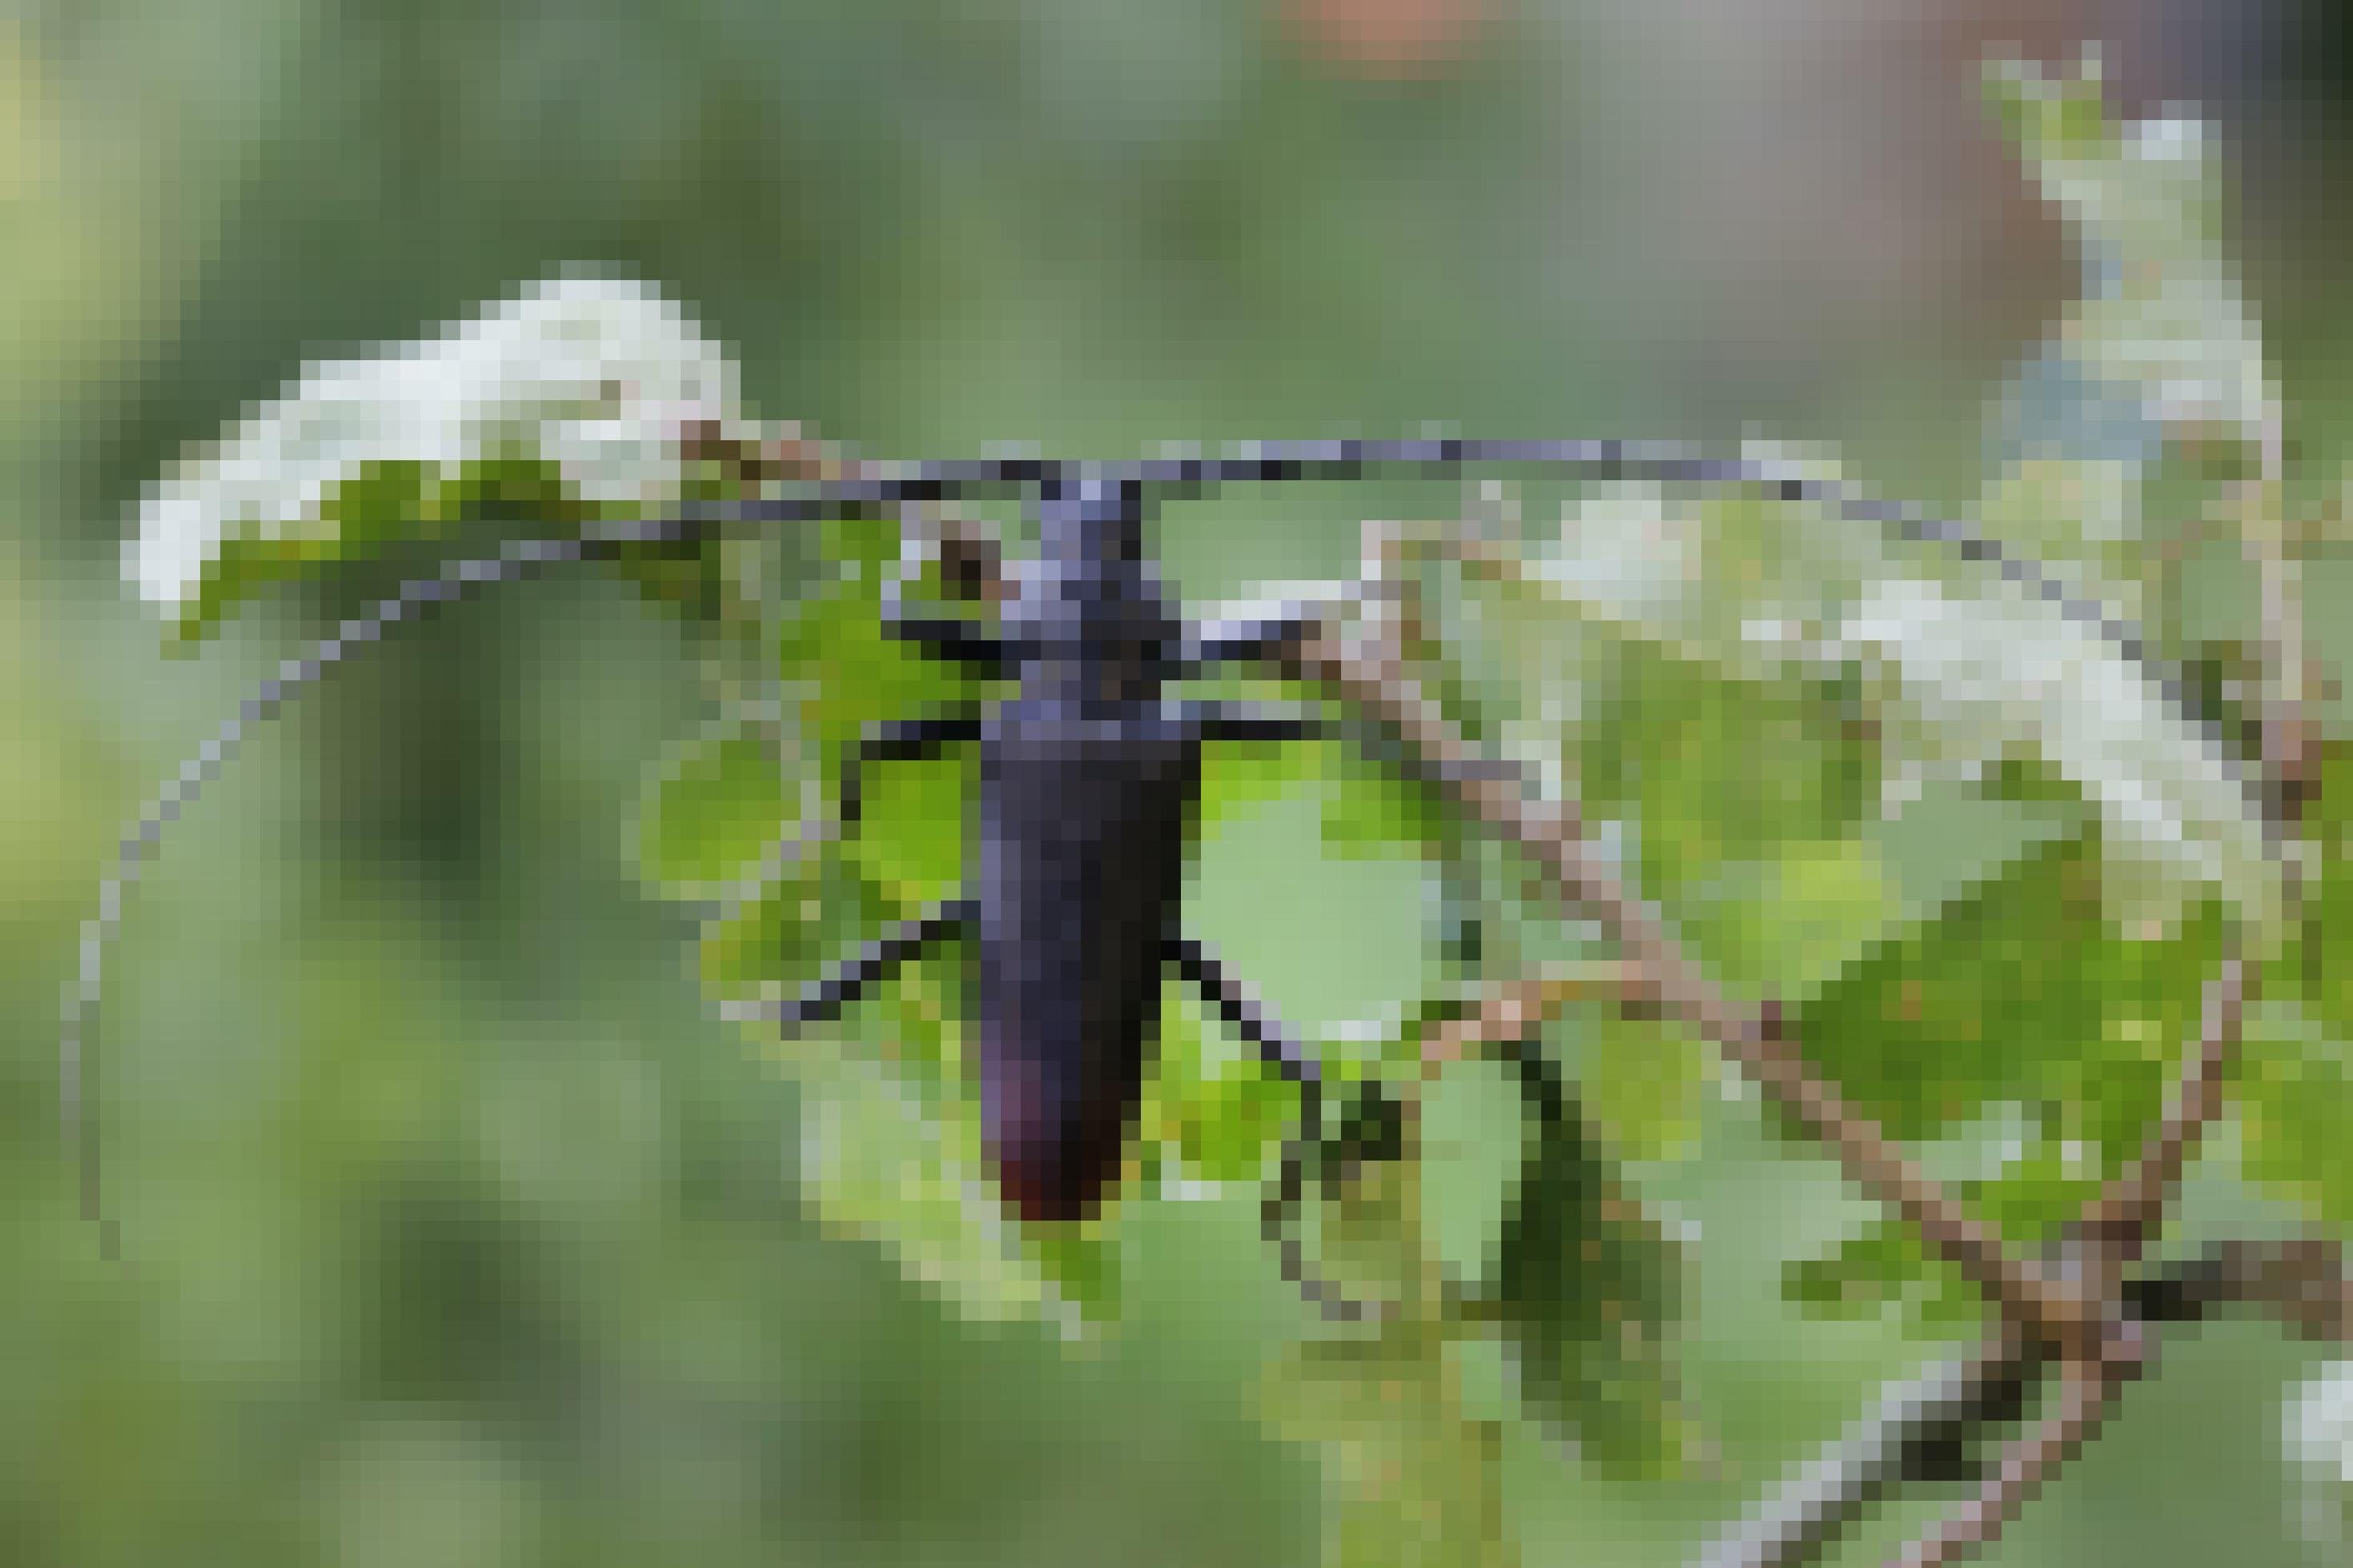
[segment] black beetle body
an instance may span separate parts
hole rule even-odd
[[[1119,1168],[1124,1135],[1136,1108],[1185,876],[1185,853],[1200,766],[1198,741],[1148,710],[1113,716],[1071,717],[1052,699],[1017,699],[993,715],[983,731],[976,878],[977,1037],[986,1147],[1006,1196],[1026,1219],[1074,1219],[1092,1210]]]
[[[1022,693],[993,710],[981,728],[976,875],[977,1037],[986,1146],[1006,1198],[1025,1219],[1069,1220],[1091,1212],[1117,1176],[1125,1131],[1135,1111],[1184,883],[1186,846],[1201,770],[1198,735],[1183,716],[1165,713],[1157,695],[1171,623],[1136,540],[1141,498],[1134,486],[1080,483],[1050,486],[1041,500],[1040,555],[1007,618]]]
[[[1055,468],[1039,483],[1039,552],[1027,567],[995,637],[958,622],[913,618],[890,603],[891,630],[940,656],[1018,679],[1018,694],[987,710],[876,725],[849,761],[842,787],[845,826],[857,819],[858,773],[871,761],[931,754],[949,743],[976,739],[980,756],[977,844],[966,894],[810,988],[779,1020],[790,1025],[830,1016],[896,965],[945,935],[966,931],[975,938],[977,1047],[985,1148],[1007,1202],[1026,1221],[1083,1219],[1117,1181],[1126,1131],[1137,1109],[1166,975],[1172,964],[1293,1079],[1311,1088],[1314,1075],[1177,925],[1205,739],[1303,736],[1310,727],[1293,717],[1164,700],[1166,682],[1219,656],[1187,658],[1187,627],[1171,612],[1142,549],[1145,487],[1138,479]]]

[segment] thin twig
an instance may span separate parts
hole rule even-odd
[[[1891,1559],[1892,1568],[1944,1568],[1991,1542],[2018,1512],[2099,1429],[2112,1404],[2117,1385],[2098,1368],[2069,1363],[2062,1367],[2058,1396],[2061,1407],[2031,1432],[2008,1445],[1978,1497]]]
[[[2234,951],[2226,955],[2219,973],[2209,983],[2204,994],[2198,1043],[2186,1058],[2180,1079],[2156,1127],[2151,1130],[2137,1157],[2094,1197],[2080,1223],[2080,1229],[2104,1252],[2104,1262],[2119,1270],[2138,1260],[2161,1220],[2181,1174],[2205,1128],[2221,1111],[2224,1083],[2236,1054],[2253,977],[2242,955]]]
[[[1938,1364],[1917,1377],[1888,1384],[1873,1414],[1858,1421],[1788,1481],[1767,1505],[1748,1515],[1694,1560],[1694,1568],[1800,1568],[1813,1562],[1858,1519],[1899,1486],[1920,1479],[1932,1468],[1931,1456],[1959,1449],[1981,1427],[2013,1414],[2023,1396],[2031,1363],[1999,1338],[1970,1354]]]
[[[2100,1263],[2116,1271],[2137,1260],[2158,1226],[2202,1131],[2222,1110],[2222,1088],[2236,1058],[2243,1016],[2256,984],[2233,941],[2221,972],[2204,994],[2200,1037],[2163,1114],[2136,1159],[2087,1207],[2079,1227],[2102,1253]],[[2279,503],[2280,448],[2276,432],[2267,430],[2263,440],[2263,479],[2254,488],[2242,547],[2257,569],[2265,630],[2259,709],[2267,828],[2280,848],[2290,917],[2301,903],[2301,859],[2287,848],[2311,791],[2304,697],[2307,681],[2300,599],[2278,521],[2271,515]]]
[[[890,466],[847,458],[838,444],[826,442],[798,423],[783,424],[764,439],[729,434],[716,420],[689,423],[680,433],[681,451],[687,461],[714,463],[735,482],[757,488],[775,481],[831,484],[888,477]],[[1011,596],[1012,580],[1004,569],[1001,542],[988,524],[948,505],[907,503],[901,508],[902,538],[938,552],[944,574],[967,598],[993,605]]]
[[[1612,999],[1624,1008],[1655,1006],[1658,998],[1641,966],[1619,961],[1596,960],[1542,967],[1532,976],[1493,984],[1483,990],[1472,1012],[1436,1024],[1422,1038],[1422,1058],[1426,1067],[1436,1069],[1497,1047],[1524,1041],[1544,1026],[1562,1007],[1579,1001]]]
[[[2031,1355],[1996,1337],[1973,1352],[1886,1386],[1873,1415],[1854,1424],[1774,1495],[1694,1560],[1694,1568],[1799,1568],[1812,1563],[1871,1507],[1901,1485],[1947,1478],[1947,1457],[1978,1431],[2017,1415],[2030,1380],[2043,1369]],[[2224,1241],[2182,1260],[2165,1263],[2123,1286],[2119,1297],[2129,1318],[2154,1326],[2197,1324],[2232,1307],[2254,1307],[2287,1323],[2306,1339],[2340,1343],[2353,1341],[2353,1280],[2348,1280],[2342,1247],[2330,1239],[2310,1237],[2281,1241]]]
[[[1978,1497],[1921,1539],[1902,1559],[1908,1568],[1945,1564],[1986,1544],[2097,1427],[2122,1386],[2146,1366],[2146,1337],[2112,1307],[2120,1269],[2142,1249],[2200,1131],[2220,1108],[2221,1087],[2238,1037],[2247,977],[2235,952],[2209,990],[2199,1039],[2164,1119],[2107,1205],[2086,1212],[2097,1241],[2072,1271],[2046,1272],[2012,1258],[1997,1232],[1960,1208],[1811,1068],[1774,1002],[1752,1011],[1736,1006],[1674,940],[1657,909],[1635,898],[1589,848],[1573,800],[1537,804],[1519,770],[1480,757],[1406,668],[1407,604],[1399,584],[1405,541],[1379,528],[1370,531],[1363,587],[1366,629],[1354,637],[1329,619],[1310,627],[1289,653],[1293,673],[1327,682],[1397,732],[1467,812],[1515,842],[1548,874],[1557,895],[1601,921],[1646,993],[1715,1042],[1781,1108],[1837,1156],[1852,1180],[1904,1215],[1926,1242],[1993,1300],[2009,1329],[2003,1343],[2031,1348],[1982,1356],[1943,1389],[1957,1399],[2016,1386],[2030,1358],[2055,1358],[2063,1383],[2062,1409],[2034,1433],[2011,1444]],[[1902,1463],[1833,1454],[1758,1530],[1734,1537],[1725,1549],[1737,1563],[1743,1551],[1815,1550],[1898,1476]],[[1456,541],[1452,552],[1487,574],[1514,569],[1501,552],[1481,541]],[[1515,1028],[1530,996],[1504,994],[1474,1029]]]
[[[2281,1241],[2228,1241],[2129,1287],[2127,1295],[2137,1313],[2152,1322],[2199,1321],[2224,1306],[2252,1306],[2284,1322],[2305,1340],[2339,1344],[2353,1341],[2353,1280],[2348,1278],[2343,1250],[2336,1241],[2316,1236]]]
[[[1297,678],[1326,683],[1396,732],[1466,812],[1519,845],[1546,873],[1556,896],[1599,919],[1664,1009],[1720,1047],[1762,1090],[1840,1159],[1851,1180],[1902,1214],[1933,1248],[1997,1302],[2005,1317],[2052,1342],[2072,1343],[2097,1331],[2097,1313],[2009,1255],[1997,1230],[1968,1213],[1885,1139],[1878,1126],[1813,1070],[1776,1005],[1750,1010],[1734,1004],[1668,931],[1660,910],[1636,898],[1587,842],[1574,801],[1535,801],[1519,767],[1481,755],[1423,692],[1392,640],[1377,633],[1356,635],[1327,618],[1309,624],[1299,641],[1282,650],[1284,664]],[[1398,549],[1376,529],[1366,574],[1368,605],[1377,620],[1379,588]]]
[[[2045,1427],[2013,1448],[1979,1498],[1924,1537],[1898,1560],[1907,1568],[1932,1568],[1955,1560],[1991,1541],[2016,1510],[2095,1430],[2122,1386],[2144,1368],[2148,1350],[2120,1277],[2142,1254],[2158,1226],[2202,1131],[2222,1110],[2222,1089],[2238,1051],[2242,1018],[2255,984],[2234,939],[2220,973],[2206,989],[2199,1035],[2163,1114],[2135,1160],[2089,1204],[2070,1236],[2070,1262],[2088,1277],[2078,1287],[2083,1297],[2113,1302],[2097,1342],[2081,1341],[2062,1366],[2063,1408]],[[2267,428],[2263,446],[2263,469],[2241,532],[2242,549],[2257,569],[2265,629],[2258,714],[2266,832],[2283,864],[2286,910],[2293,920],[2301,910],[2305,853],[2297,833],[2316,780],[2305,700],[2309,681],[2299,592],[2277,517],[2282,473],[2277,431]],[[2341,1331],[2347,1320],[2341,1276],[2333,1292],[2312,1271],[2322,1263],[2336,1276],[2335,1256],[2306,1247],[2282,1254],[2242,1246],[2218,1258],[2206,1299],[2220,1302],[2233,1286],[2249,1300],[2264,1301],[2306,1332]]]

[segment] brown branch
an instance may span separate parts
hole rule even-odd
[[[1574,803],[1537,806],[1518,773],[1480,759],[1409,675],[1401,647],[1412,625],[1393,584],[1404,542],[1375,533],[1366,552],[1369,620],[1388,611],[1388,636],[1352,640],[1327,622],[1293,650],[1295,672],[1328,681],[1398,732],[1471,814],[1516,842],[1547,872],[1559,896],[1598,916],[1617,940],[1641,990],[1716,1042],[1753,1080],[1840,1158],[1852,1179],[1904,1215],[1927,1242],[1995,1300],[2012,1331],[2001,1344],[1894,1395],[1895,1406],[1826,1455],[1757,1521],[1717,1546],[1710,1564],[1804,1563],[1879,1494],[1915,1469],[1922,1427],[1906,1415],[1932,1407],[1942,1432],[1982,1426],[1998,1393],[2015,1393],[2043,1357],[2055,1357],[2062,1380],[2061,1410],[2006,1449],[1978,1498],[1906,1551],[1900,1563],[1932,1568],[1982,1548],[2099,1427],[2120,1389],[2147,1367],[2147,1343],[2139,1316],[2127,1311],[2120,1275],[2145,1252],[2203,1131],[2220,1112],[2253,982],[2235,944],[2204,994],[2199,1033],[2162,1116],[2133,1163],[2088,1205],[2056,1268],[2047,1273],[2013,1263],[1997,1236],[1957,1207],[1810,1069],[1772,1003],[1752,1013],[1735,1007],[1675,943],[1657,910],[1635,900],[1588,850]],[[2259,1253],[2242,1247],[2217,1259],[2204,1300],[2260,1300],[2309,1332],[2341,1332],[2352,1313],[2333,1257],[2312,1248]],[[2283,828],[2303,799],[2300,709],[2290,700],[2286,720],[2265,726],[2265,762]],[[1539,994],[1525,988],[1498,994],[1463,1029],[1468,1036],[1513,1031]],[[1452,554],[1484,575],[1507,574],[1514,564],[1483,541],[1451,541]],[[2291,619],[2288,581],[2274,554],[2265,574],[2267,623]],[[2304,683],[2295,638],[2284,635],[2271,651],[2296,671],[2280,683],[2292,700]]]
[[[2334,1242],[2319,1238],[2306,1238],[2284,1243],[2229,1245],[2221,1249],[2220,1259],[2232,1292],[2224,1299],[2264,1308],[2309,1340],[2342,1343],[2353,1340],[2353,1282],[2348,1279],[2341,1250]]]
[[[1355,637],[1326,620],[1290,650],[1293,673],[1328,683],[1399,735],[1464,810],[1519,845],[1546,874],[1556,895],[1600,920],[1625,956],[1626,980],[1714,1041],[1781,1108],[1838,1156],[1852,1180],[1903,1215],[1926,1242],[1994,1300],[2010,1329],[2000,1344],[1958,1369],[1941,1369],[1932,1386],[1897,1391],[1896,1405],[1817,1463],[1757,1521],[1719,1545],[1710,1563],[1803,1563],[1882,1492],[1918,1468],[1923,1427],[1906,1424],[1907,1399],[1936,1407],[1938,1433],[1971,1432],[2048,1357],[2062,1375],[2061,1409],[2033,1432],[2010,1444],[1978,1497],[1905,1552],[1905,1567],[1936,1568],[1982,1548],[2099,1427],[2119,1390],[2147,1366],[2143,1326],[2116,1309],[2120,1272],[2144,1250],[2203,1129],[2218,1112],[2243,1016],[2248,976],[2235,950],[2207,991],[2199,1038],[2159,1124],[2133,1164],[2088,1210],[2058,1268],[2047,1272],[2013,1260],[1999,1236],[1941,1192],[1806,1061],[1777,1004],[1738,1008],[1674,941],[1658,910],[1636,899],[1588,847],[1574,801],[1538,805],[1519,770],[1478,755],[1409,672],[1403,647],[1419,619],[1398,579],[1404,542],[1376,531],[1368,543],[1364,600],[1370,634]],[[1500,991],[1460,1033],[1464,1038],[1520,1031],[1542,993],[1525,986]],[[1453,541],[1452,553],[1483,575],[1509,573],[1513,563],[1483,542]],[[1437,1050],[1461,1047],[1441,1035]]]
[[[2342,1247],[2333,1240],[2315,1236],[2280,1241],[2231,1241],[2221,1243],[2192,1258],[2160,1269],[2125,1289],[2126,1308],[2144,1321],[2159,1324],[2201,1321],[2224,1307],[2253,1307],[2282,1321],[2307,1341],[2338,1343],[2353,1342],[2353,1279],[2348,1279]]]
[[[1390,636],[1352,634],[1329,617],[1313,624],[1282,656],[1288,671],[1298,679],[1324,683],[1394,731],[1465,812],[1516,843],[1543,870],[1556,896],[1598,918],[1664,1009],[1715,1043],[1770,1098],[1837,1157],[1856,1184],[1902,1215],[1935,1250],[1996,1301],[2005,1318],[2052,1344],[2083,1344],[2098,1331],[2098,1310],[2010,1257],[1998,1232],[1963,1209],[1888,1141],[1876,1124],[1815,1072],[1775,1004],[1752,1010],[1733,1003],[1671,935],[1659,910],[1636,898],[1588,844],[1574,801],[1537,802],[1518,766],[1481,755],[1421,689]],[[1366,578],[1367,607],[1377,623],[1385,584],[1400,548],[1373,524]]]

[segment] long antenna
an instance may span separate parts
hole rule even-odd
[[[97,1109],[89,1092],[88,1024],[100,999],[105,951],[119,931],[123,896],[160,844],[163,829],[187,807],[254,729],[272,718],[286,700],[422,608],[457,598],[470,587],[514,581],[543,566],[581,563],[631,544],[689,542],[744,525],[811,521],[863,508],[898,510],[981,491],[1032,489],[1050,479],[1102,479],[1180,491],[1238,483],[1335,482],[1408,468],[1450,472],[1471,467],[1526,467],[1718,487],[1757,486],[1779,500],[1819,505],[1849,521],[1873,524],[1912,541],[1949,544],[2091,627],[2158,680],[2169,705],[2180,706],[2185,688],[2178,673],[2151,660],[2137,626],[2075,595],[2038,562],[2010,552],[1973,525],[1870,497],[1849,484],[1810,477],[1789,462],[1711,456],[1694,447],[1661,442],[1423,440],[1256,443],[1214,457],[1168,457],[1115,463],[1069,462],[1027,458],[846,464],[839,477],[789,484],[775,498],[683,507],[665,519],[595,522],[585,538],[518,540],[493,556],[452,561],[433,576],[410,580],[264,681],[142,813],[100,889],[99,913],[82,925],[77,981],[65,1004],[60,1043],[60,1108],[69,1140],[77,1152],[83,1215],[100,1228],[103,1256],[119,1256],[117,1229],[103,1209]]]

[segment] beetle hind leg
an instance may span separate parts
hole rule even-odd
[[[1168,957],[1181,977],[1195,988],[1219,1016],[1255,1048],[1264,1062],[1301,1089],[1303,1127],[1284,1145],[1274,1191],[1267,1195],[1261,1209],[1262,1228],[1277,1249],[1283,1276],[1328,1319],[1340,1321],[1375,1321],[1389,1314],[1386,1304],[1352,1298],[1309,1269],[1303,1248],[1289,1223],[1303,1205],[1311,1149],[1319,1147],[1323,1134],[1324,1084],[1320,1064],[1297,1043],[1203,943],[1180,936],[1171,939]]]

